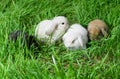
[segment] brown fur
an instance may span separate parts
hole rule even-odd
[[[88,30],[90,39],[93,40],[98,39],[99,36],[102,35],[106,37],[108,34],[107,35],[108,28],[105,22],[101,20],[97,19],[92,21],[88,24]]]

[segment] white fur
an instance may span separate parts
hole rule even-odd
[[[62,16],[59,16],[55,17],[51,20],[45,20],[40,22],[37,26],[35,31],[35,35],[37,38],[42,40],[42,38],[44,42],[45,40],[46,38],[46,40],[51,39],[51,43],[52,43],[58,40],[59,38],[60,40],[60,37],[64,34],[67,29],[69,25],[68,26],[68,21],[66,17]]]
[[[63,16],[58,16],[53,18],[54,23],[56,23],[58,25],[54,32],[52,36],[52,42],[54,42],[62,37],[62,36],[68,28],[69,26],[67,18]],[[63,25],[63,23],[64,23],[64,24]]]
[[[73,24],[64,35],[62,38],[63,41],[66,48],[67,47],[69,49],[86,49],[86,45],[88,41],[87,32],[87,30],[79,24]]]
[[[50,38],[50,36],[53,32],[56,27],[57,27],[56,23],[55,23],[51,20],[43,20],[45,21],[41,21],[37,26],[35,30],[35,36],[38,40],[42,39],[41,40],[43,39],[43,41],[45,41],[44,38],[45,39],[48,38],[46,39]]]

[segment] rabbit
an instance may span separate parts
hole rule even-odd
[[[67,18],[63,16],[56,16],[58,17],[54,17],[53,20],[58,26],[57,27],[54,32],[52,36],[52,38],[51,42],[55,42],[57,40],[61,39],[61,38],[66,31],[69,27],[69,24]]]
[[[28,48],[29,50],[32,45],[36,48],[40,47],[39,46],[39,44],[36,39],[33,35],[30,35],[26,32],[21,31],[23,30],[16,30],[18,31],[14,31],[10,33],[8,39],[9,41],[13,41],[15,43],[18,39],[18,37],[21,41],[21,44],[24,45],[26,45]]]
[[[35,30],[35,36],[39,41],[41,38],[41,41],[47,41],[44,39],[49,39],[51,35],[54,31],[57,26],[58,25],[51,20],[44,20],[40,22],[37,26]]]
[[[67,31],[63,36],[62,39],[64,44],[66,48],[74,50],[75,49],[86,49],[86,45],[88,41],[88,39],[87,34],[88,34],[86,29],[82,26],[79,24],[74,24],[72,25],[71,25],[69,29]]]
[[[26,32],[21,31],[23,30],[16,30],[18,31],[14,31],[9,34],[9,38],[8,36],[9,41],[13,41],[16,42],[18,38],[18,37],[22,38],[23,42],[25,42],[25,40],[28,36],[28,33]]]
[[[89,35],[90,40],[96,40],[101,38],[102,36],[107,37],[108,35],[107,31],[108,33],[108,26],[107,25],[104,21],[97,19],[95,20],[94,20],[89,23],[87,28]]]
[[[49,20],[45,20],[40,22],[37,26],[35,30],[35,36],[37,39],[45,42],[49,39],[50,39],[50,42],[53,43],[57,41],[59,38],[60,40],[60,38],[67,29],[69,25],[68,26],[68,21],[66,17],[62,16],[58,16],[56,17],[52,18],[54,19]]]

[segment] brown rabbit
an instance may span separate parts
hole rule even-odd
[[[88,29],[87,27],[88,31],[90,40],[94,40],[102,38],[100,37],[102,36],[107,37],[108,33],[107,34],[108,30],[108,27],[104,21],[98,19],[91,21],[88,25]]]

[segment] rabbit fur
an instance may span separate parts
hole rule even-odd
[[[66,17],[62,16],[59,16],[55,17],[51,20],[45,20],[40,22],[37,26],[35,30],[35,37],[36,35],[37,39],[41,40],[40,39],[43,41],[47,41],[50,40],[51,44],[52,43],[58,40],[59,38],[60,40],[60,38],[65,32],[68,28],[69,24],[68,26],[68,21]]]
[[[75,24],[71,25],[71,26],[68,30],[63,36],[62,39],[65,46],[66,47],[69,49],[86,49],[86,45],[88,41],[87,32],[87,30],[79,24]]]
[[[33,46],[36,48],[40,47],[39,46],[39,44],[33,35],[29,35],[28,32],[25,32],[21,30],[18,30],[14,31],[10,33],[8,38],[10,43],[10,41],[13,41],[15,43],[19,38],[21,40],[21,44],[24,45],[25,45],[29,48],[27,49],[30,49],[32,45]]]
[[[89,35],[90,40],[96,40],[101,38],[101,36],[105,36],[105,37],[109,34],[107,33],[108,31],[108,27],[104,21],[97,19],[92,21],[88,24],[88,28],[87,28]]]
[[[56,16],[58,17],[54,17],[53,20],[56,24],[58,24],[57,28],[55,30],[52,36],[52,42],[53,42],[61,38],[62,36],[66,31],[69,27],[68,21],[66,17],[62,16]]]

